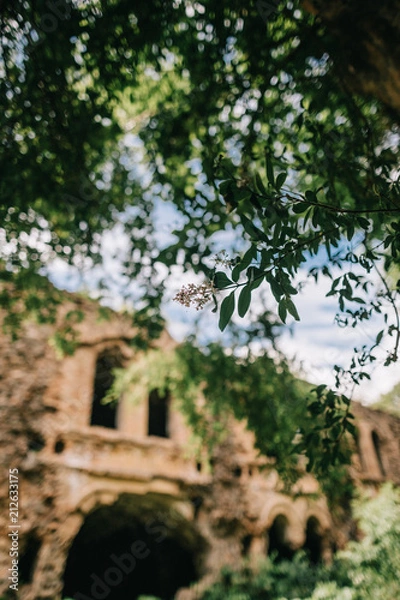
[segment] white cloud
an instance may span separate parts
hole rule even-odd
[[[294,298],[301,318],[300,322],[293,325],[292,334],[288,331],[284,333],[280,341],[280,347],[287,356],[294,359],[295,363],[309,381],[316,384],[325,383],[334,386],[334,375],[333,366],[337,364],[346,368],[350,365],[354,349],[373,342],[382,326],[376,319],[363,326],[359,325],[355,328],[349,326],[342,328],[334,323],[334,317],[338,309],[336,299],[324,297],[330,288],[329,280],[322,280],[317,284],[313,281],[307,284],[302,293]],[[399,367],[395,364],[390,367],[384,367],[382,363],[386,354],[386,349],[377,353],[379,365],[370,370],[371,380],[365,379],[361,385],[356,388],[355,397],[366,404],[377,400],[381,393],[387,393],[400,378]]]

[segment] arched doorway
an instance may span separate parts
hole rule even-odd
[[[204,545],[202,540],[191,523],[187,522],[180,514],[155,499],[124,495],[114,505],[101,507],[89,514],[71,546],[65,569],[63,596],[79,600],[100,599],[115,600],[134,600],[141,595],[152,595],[165,600],[172,599],[179,588],[188,586],[199,578],[201,567],[201,555]]]
[[[304,545],[304,549],[309,558],[310,562],[314,564],[321,562],[322,558],[322,550],[323,540],[321,532],[321,526],[317,518],[312,516],[307,520],[306,531],[306,540]]]
[[[285,515],[279,514],[274,520],[268,532],[268,555],[274,556],[277,561],[286,559],[289,560],[293,558],[294,552],[288,540],[287,534],[288,524],[289,526],[288,520]]]

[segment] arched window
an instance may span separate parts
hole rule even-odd
[[[97,358],[93,391],[92,408],[90,424],[94,426],[101,426],[109,428],[117,428],[117,411],[118,407],[116,402],[110,403],[104,403],[104,399],[114,382],[114,369],[118,368],[122,366],[122,356],[119,348],[114,348],[103,351]]]
[[[322,543],[321,528],[318,519],[314,517],[310,517],[307,522],[306,529],[306,540],[304,545],[304,549],[308,556],[311,563],[316,564],[321,561],[322,557]]]
[[[278,515],[274,520],[268,534],[268,554],[270,555],[274,554],[277,560],[292,559],[294,554],[287,539],[287,535],[288,519],[283,515]]]
[[[373,443],[376,456],[379,466],[380,471],[382,476],[385,476],[386,474],[382,459],[381,450],[381,444],[380,439],[378,435],[375,431],[372,431],[372,441]]]
[[[152,390],[149,395],[148,408],[148,436],[155,436],[167,438],[169,437],[169,411],[170,397],[168,391],[162,395],[160,394],[158,390]]]

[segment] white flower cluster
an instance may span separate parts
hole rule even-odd
[[[199,285],[193,284],[192,283],[182,287],[173,299],[175,301],[187,307],[194,306],[196,310],[200,310],[211,300],[213,295],[217,291],[214,285],[210,280]]]
[[[235,263],[235,261],[229,258],[229,256],[225,250],[223,250],[216,255],[214,259],[215,263],[215,265],[220,265],[224,267],[232,267]]]

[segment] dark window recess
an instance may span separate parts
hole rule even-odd
[[[28,449],[32,451],[37,452],[41,451],[45,446],[45,441],[43,437],[40,433],[34,432],[30,432],[28,435]]]
[[[294,553],[287,541],[286,530],[287,530],[288,522],[284,515],[278,515],[275,519],[268,533],[269,542],[268,545],[268,555],[275,555],[275,560],[278,561],[286,559],[291,560],[293,557]]]
[[[169,406],[170,400],[168,392],[161,396],[157,390],[152,390],[149,395],[148,418],[148,436],[155,436],[167,438],[169,437],[168,423],[169,417]]]
[[[60,439],[56,441],[54,445],[54,452],[58,454],[60,454],[64,451],[65,447],[65,444],[63,440]]]
[[[37,538],[35,534],[30,534],[27,539],[23,551],[20,556],[18,566],[21,583],[28,583],[32,582],[38,554],[41,544]]]
[[[380,470],[382,476],[386,475],[385,469],[383,465],[381,450],[381,443],[380,439],[378,435],[374,430],[372,433],[372,439],[376,455]]]
[[[236,466],[233,470],[233,474],[236,478],[240,478],[242,475],[242,470],[240,466]]]
[[[304,548],[308,556],[311,563],[316,564],[322,561],[322,537],[320,534],[320,525],[318,520],[314,517],[310,517],[307,522],[306,531],[306,539],[305,543]]]
[[[195,496],[191,501],[193,505],[194,509],[194,519],[197,519],[200,509],[203,503],[203,499],[199,496]]]
[[[104,403],[104,399],[114,382],[114,369],[121,367],[121,356],[118,348],[113,350],[108,350],[99,355],[96,364],[95,378],[93,391],[92,410],[90,424],[94,426],[101,426],[109,428],[117,428],[117,402],[108,403]]]
[[[251,544],[253,539],[251,535],[247,535],[242,538],[241,542],[242,556],[244,556],[245,557],[249,555]]]

